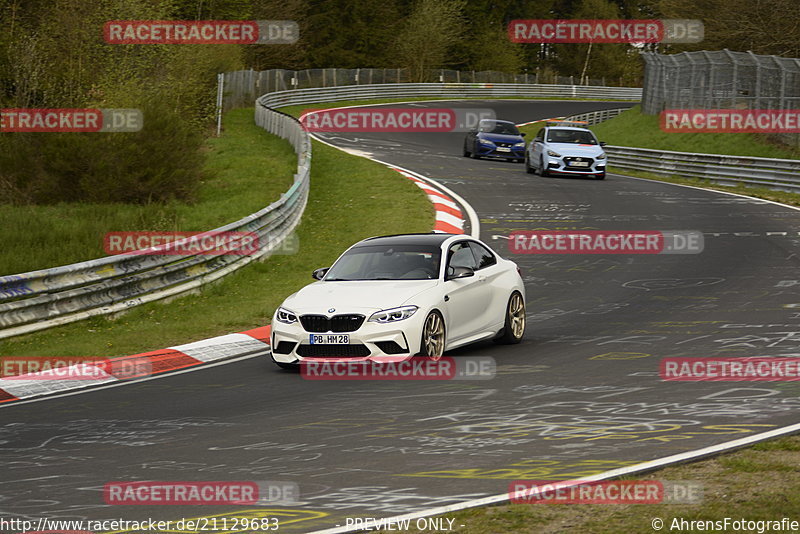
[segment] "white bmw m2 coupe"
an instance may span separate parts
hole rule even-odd
[[[294,369],[302,360],[402,361],[418,355],[437,360],[448,350],[470,343],[490,339],[505,343],[517,343],[522,340],[526,323],[524,286],[516,264],[499,256],[480,241],[464,235],[432,233],[374,237],[358,242],[342,254],[331,268],[316,269],[312,276],[318,280],[288,297],[274,313],[271,335],[272,359],[281,367]]]

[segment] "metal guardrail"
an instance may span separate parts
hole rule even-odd
[[[209,232],[251,232],[257,234],[259,247],[253,255],[192,255],[188,256],[121,254],[59,267],[0,277],[0,338],[5,338],[91,317],[123,311],[138,305],[192,291],[256,260],[265,258],[278,249],[298,224],[307,202],[311,154],[310,137],[295,118],[271,109],[259,99],[256,103],[255,122],[269,132],[289,140],[299,158],[293,185],[280,199],[259,211]]]
[[[434,97],[446,99],[459,98],[492,98],[515,97],[565,99],[571,98],[639,101],[643,92],[638,88],[568,85],[528,84],[475,84],[453,83],[406,83],[402,84],[380,84],[301,89],[272,92],[261,97],[266,105],[273,107],[351,100]]]
[[[574,115],[570,116],[566,119],[576,121],[584,121],[590,126],[603,122],[617,116],[621,113],[630,109],[631,108],[615,108],[613,109],[608,109]]]
[[[604,148],[609,156],[609,165],[618,168],[645,171],[661,174],[706,179],[720,183],[738,183],[796,192],[800,192],[800,160],[780,159],[714,154],[690,153],[608,145]],[[573,115],[567,119],[587,121],[590,126],[618,115],[628,108],[621,108]]]
[[[800,192],[800,160],[778,159],[712,154],[689,153],[616,146],[606,146],[605,149],[609,156],[609,165],[619,168],[646,171],[660,174],[707,179],[719,183],[738,183],[796,192]]]

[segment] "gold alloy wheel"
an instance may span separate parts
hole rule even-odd
[[[434,361],[438,360],[442,357],[444,350],[444,341],[445,330],[443,320],[439,314],[435,312],[431,312],[426,319],[423,331],[423,346],[427,357]]]
[[[508,309],[508,321],[513,335],[515,339],[521,339],[524,333],[526,324],[525,307],[522,297],[519,293],[514,293],[511,298]]]

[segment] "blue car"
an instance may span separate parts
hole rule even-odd
[[[522,162],[525,158],[525,143],[523,138],[525,134],[520,132],[513,122],[493,119],[482,119],[479,123],[478,128],[468,132],[464,141],[463,156],[477,159],[488,156],[493,157],[501,157],[511,161]]]

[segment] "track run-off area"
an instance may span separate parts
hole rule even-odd
[[[521,345],[505,346],[485,342],[450,352],[452,357],[492,356],[498,372],[490,381],[318,381],[280,370],[266,357],[248,358],[139,383],[0,408],[0,516],[8,518],[171,520],[205,517],[277,517],[281,532],[311,532],[344,525],[347,517],[389,517],[506,494],[513,480],[564,480],[582,478],[775,430],[798,423],[800,385],[796,382],[672,382],[659,379],[659,362],[664,357],[800,356],[800,211],[762,200],[610,174],[602,181],[526,174],[521,163],[462,158],[463,133],[317,134],[325,142],[413,171],[449,188],[473,207],[479,218],[481,239],[520,266],[527,290],[527,334]],[[682,230],[703,232],[705,250],[694,255],[512,255],[506,238],[516,230]],[[109,481],[279,481],[299,485],[299,500],[240,506],[112,506],[104,503],[103,486]],[[421,107],[493,108],[498,118],[519,123],[625,105],[618,102],[487,100],[409,104]]]

